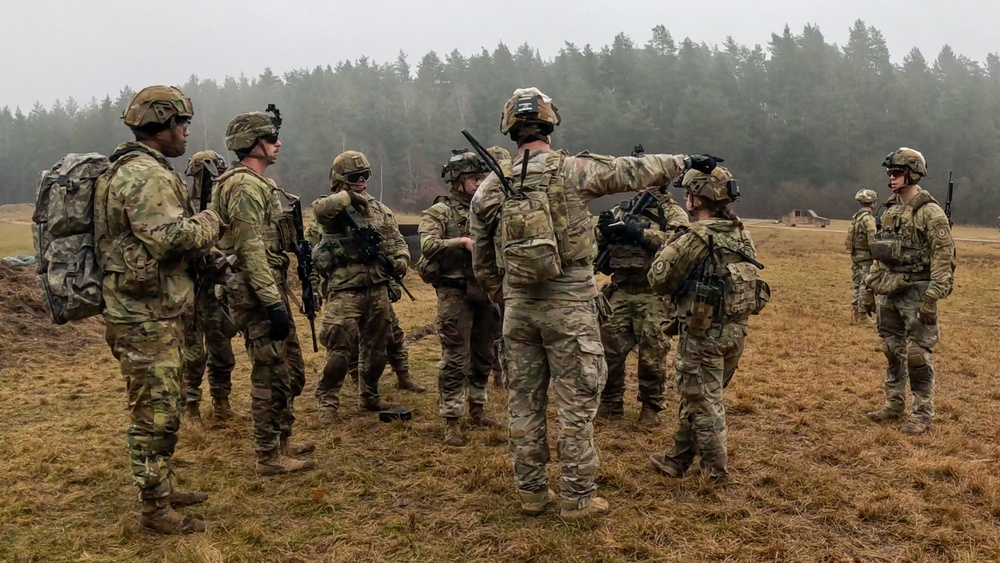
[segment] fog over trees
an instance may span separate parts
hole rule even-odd
[[[459,130],[469,128],[483,143],[515,148],[498,131],[500,108],[516,87],[536,86],[554,98],[564,120],[554,135],[555,147],[624,156],[639,142],[650,152],[686,153],[707,152],[722,156],[743,187],[740,215],[770,218],[795,207],[810,208],[828,217],[848,217],[857,208],[852,195],[864,186],[889,195],[881,160],[899,145],[919,149],[927,158],[931,177],[921,183],[943,203],[949,169],[956,180],[955,221],[993,225],[1000,205],[1000,58],[995,52],[979,63],[943,47],[931,60],[915,48],[894,65],[881,32],[858,20],[844,46],[828,43],[818,26],[772,34],[766,45],[744,46],[730,39],[718,46],[675,40],[664,26],[656,26],[644,42],[619,34],[611,45],[598,48],[567,43],[553,59],[544,61],[530,44],[473,53],[427,53],[416,59],[402,52],[394,62],[378,63],[366,58],[276,75],[268,70],[259,76],[204,80],[194,76],[179,86],[193,101],[195,109],[187,155],[208,147],[226,155],[223,138],[226,124],[235,114],[277,104],[284,118],[279,164],[270,169],[285,189],[311,199],[326,192],[331,158],[346,148],[366,152],[374,169],[369,191],[399,211],[420,211],[445,190],[439,172],[451,149],[467,146]],[[119,119],[134,90],[128,89],[100,100],[56,102],[52,107],[0,109],[0,203],[32,202],[38,174],[68,152],[111,152],[118,143],[132,138]],[[174,163],[182,170],[187,159]]]

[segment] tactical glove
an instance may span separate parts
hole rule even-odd
[[[860,304],[862,309],[866,315],[870,316],[876,312],[876,303],[874,294],[870,289],[861,294],[861,300]]]
[[[628,221],[617,227],[617,233],[622,240],[636,244],[640,244],[643,239],[643,229],[633,221]]]
[[[599,213],[598,228],[604,238],[609,239],[613,237],[613,232],[611,226],[616,220],[613,214],[610,210],[606,210]]]
[[[291,328],[291,322],[287,312],[283,304],[279,303],[267,307],[268,316],[271,324],[269,332],[269,338],[274,341],[283,341],[289,336]]]
[[[936,302],[924,300],[918,312],[918,318],[922,324],[929,325],[933,325],[937,323],[937,311]]]
[[[353,208],[359,213],[366,213],[368,209],[368,202],[363,194],[354,192],[349,190],[350,203]]]
[[[403,277],[407,273],[408,265],[408,261],[404,258],[399,258],[394,260],[393,261],[393,273],[398,276]]]
[[[690,163],[690,168],[709,175],[716,167],[718,163],[724,162],[724,159],[708,154],[698,154],[696,155],[689,155]]]

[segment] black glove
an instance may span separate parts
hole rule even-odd
[[[271,324],[269,332],[270,339],[274,341],[283,341],[289,336],[291,328],[291,322],[287,312],[283,304],[278,303],[267,307],[268,316]]]
[[[616,231],[621,239],[627,242],[638,244],[642,242],[643,229],[639,225],[632,221],[628,221],[616,227]]]
[[[617,221],[616,219],[610,210],[605,210],[599,214],[598,224],[598,228],[604,238],[609,239],[613,237],[613,229],[610,225]]]
[[[716,167],[718,163],[724,162],[724,159],[707,154],[689,155],[691,163],[690,168],[709,175]]]
[[[352,207],[359,213],[366,213],[368,209],[368,204],[367,200],[363,194],[355,192],[352,190],[348,191],[350,198]]]

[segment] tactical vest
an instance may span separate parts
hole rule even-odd
[[[445,278],[475,282],[471,254],[463,249],[445,249],[432,260],[428,260],[424,255],[419,256],[414,268],[424,282],[435,286]],[[469,217],[469,206],[458,199],[462,196],[453,194],[444,196],[438,196],[430,209],[425,212],[435,216],[443,223],[445,228],[441,238],[452,239],[470,236]]]
[[[324,232],[320,242],[313,251],[314,268],[322,275],[327,276],[335,270],[352,264],[359,265],[363,263],[361,248],[349,227],[338,218],[334,218],[332,225],[323,225]],[[352,207],[343,211],[353,216],[359,227],[364,227],[372,223],[372,217],[357,213]]]
[[[871,216],[871,212],[865,209],[861,209],[852,218],[845,243],[845,247],[855,261],[864,261],[872,259],[871,252],[869,246],[867,233],[861,227],[862,222],[861,219],[865,216]]]
[[[909,204],[904,205],[894,201],[886,206],[882,216],[881,226],[870,249],[872,257],[887,266],[890,271],[900,273],[930,273],[930,245],[926,235],[918,230],[915,221],[915,217],[919,209],[929,203],[937,204],[936,200],[927,192],[921,191]]]
[[[561,173],[562,161],[568,155],[563,151],[550,151],[544,160],[535,157],[529,161],[525,181],[514,180],[513,186],[519,197],[505,198],[501,206],[499,225],[495,241],[498,266],[505,271],[505,282],[514,286],[535,284],[559,277],[565,267],[591,263],[596,255],[596,242],[586,205],[576,192],[566,192]],[[519,170],[523,156],[511,163],[512,173]]]
[[[264,194],[266,200],[264,211],[264,223],[258,227],[268,255],[268,261],[273,266],[280,266],[287,265],[287,258],[282,254],[292,250],[296,240],[295,227],[291,212],[282,210],[280,195],[284,193],[281,189],[244,167],[235,167],[220,175],[216,180],[212,200],[216,201],[221,188],[225,186],[228,181],[238,175],[244,175],[250,177],[254,182],[266,185],[268,189]],[[227,229],[219,241],[219,249],[228,254],[232,254],[235,245],[231,230]]]
[[[653,291],[646,278],[649,268],[657,253],[657,249],[650,249],[641,244],[617,243],[610,244],[609,265],[613,272],[613,277],[620,285],[633,286],[637,289]],[[663,203],[658,200],[656,204],[644,210],[634,221],[637,226],[644,230],[652,229],[654,223],[662,231],[666,231],[668,226],[663,208]],[[622,205],[615,208],[615,216],[621,218]],[[625,204],[624,207],[631,208],[637,196],[633,200]]]

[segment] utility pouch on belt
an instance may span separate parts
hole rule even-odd
[[[877,295],[883,295],[890,296],[899,293],[908,289],[914,285],[905,273],[891,272],[884,270],[879,270],[870,274],[866,280],[866,285]]]

